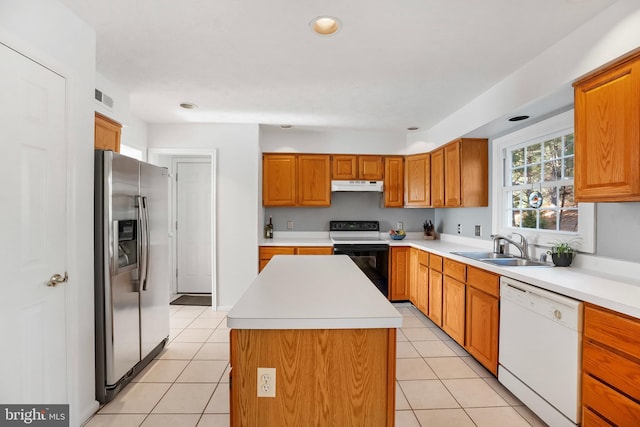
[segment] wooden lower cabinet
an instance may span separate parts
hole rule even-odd
[[[389,253],[390,260],[389,277],[389,299],[392,301],[410,300],[410,247],[391,247]]]
[[[636,426],[640,425],[640,320],[586,303],[584,309],[582,399],[584,419],[582,425],[586,427],[603,425]]]
[[[415,305],[423,314],[427,315],[428,311],[428,302],[429,296],[428,292],[429,284],[429,253],[418,249],[417,259],[416,278],[417,282],[416,287],[416,300]]]
[[[320,247],[304,246],[297,247],[291,246],[261,246],[259,249],[259,271],[262,271],[274,255],[333,255],[333,246],[318,246]]]
[[[438,326],[442,327],[442,311],[443,279],[442,268],[443,258],[433,254],[429,254],[429,274],[428,297],[428,309],[427,316]]]
[[[472,266],[467,266],[466,322],[465,349],[484,366],[495,375],[497,375],[498,361],[499,333],[499,276]]]
[[[395,395],[396,329],[253,330],[233,329],[231,333],[230,418],[232,426],[254,427],[273,426],[393,426],[395,417]],[[257,367],[270,367],[276,369],[276,397],[257,397]]]
[[[443,281],[443,299],[442,328],[450,337],[463,346],[465,345],[465,323],[466,285],[464,283],[445,275]]]

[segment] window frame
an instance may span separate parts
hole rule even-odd
[[[538,141],[542,142],[547,138],[551,139],[561,133],[572,133],[574,126],[574,109],[562,113],[492,140],[492,158],[494,167],[492,169],[493,192],[492,197],[492,228],[493,234],[509,235],[515,232],[525,235],[530,244],[545,247],[550,247],[554,241],[578,238],[579,242],[574,245],[580,252],[595,253],[595,203],[578,203],[578,213],[579,219],[577,232],[555,231],[528,228],[512,227],[506,220],[506,210],[508,201],[505,196],[506,167],[507,163],[506,154],[507,150],[526,145],[534,144]],[[574,171],[576,166],[574,162]]]

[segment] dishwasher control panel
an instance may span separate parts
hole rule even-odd
[[[582,317],[581,302],[528,284],[504,277],[502,277],[500,294],[503,302],[507,301],[516,304],[541,316],[572,329],[579,331],[582,329]]]

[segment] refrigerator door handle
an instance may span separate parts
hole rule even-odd
[[[138,209],[138,222],[139,226],[138,241],[138,275],[137,292],[140,292],[146,280],[146,271],[145,267],[146,263],[146,234],[144,210],[144,201],[142,196],[135,196],[136,201],[136,205]]]
[[[144,280],[142,284],[142,290],[145,291],[147,290],[147,280],[149,272],[149,266],[150,244],[150,232],[149,215],[147,203],[149,201],[145,195],[142,199],[144,219],[143,220],[145,233],[145,237],[143,241],[145,255],[144,258]]]

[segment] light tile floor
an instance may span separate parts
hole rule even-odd
[[[118,426],[229,427],[229,389],[228,380],[229,358],[229,336],[224,312],[216,312],[207,307],[187,306],[171,306],[171,322],[170,341],[166,349],[110,402],[86,423],[86,427]],[[403,315],[403,328],[398,331],[396,382],[396,427],[457,426],[499,427],[540,426],[546,425],[501,385],[495,378],[419,311],[409,304],[398,304],[397,308]]]

